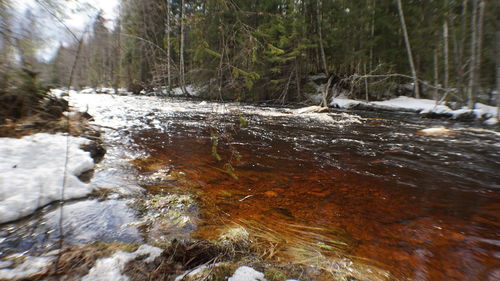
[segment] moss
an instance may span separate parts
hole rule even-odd
[[[139,244],[135,243],[112,242],[105,242],[97,241],[90,244],[90,247],[94,247],[96,251],[102,252],[104,256],[110,256],[117,251],[132,252],[136,251],[139,247]]]
[[[265,278],[269,281],[283,281],[287,280],[287,276],[285,273],[278,269],[274,268],[269,268],[264,271]]]
[[[224,281],[228,279],[228,277],[232,276],[232,275],[239,266],[239,265],[235,264],[225,263],[217,266],[213,268],[211,273],[206,280],[211,281]]]

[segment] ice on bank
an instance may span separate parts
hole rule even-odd
[[[79,137],[70,137],[59,134],[54,135],[44,133],[40,133],[31,136],[27,136],[20,139],[12,138],[0,138],[0,188],[0,223],[12,221],[31,214],[41,207],[49,203],[60,199],[63,183],[65,169],[66,171],[66,180],[64,194],[64,199],[79,198],[88,195],[93,189],[92,185],[81,182],[78,176],[94,167],[94,162],[89,153],[81,149],[81,145],[88,144],[90,140]],[[68,160],[66,164],[66,155]]]

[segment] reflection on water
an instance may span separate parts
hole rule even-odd
[[[141,236],[137,229],[129,224],[135,221],[135,217],[133,212],[129,208],[126,201],[122,200],[113,200],[99,201],[94,199],[72,202],[64,205],[63,218],[64,242],[67,244],[83,244],[96,241],[111,242],[115,241],[128,242],[142,242]],[[7,254],[13,250],[20,252],[29,250],[33,251],[49,249],[55,245],[60,237],[59,228],[60,208],[48,207],[40,213],[30,218],[24,219],[20,221],[2,228],[2,234],[5,238],[0,245],[0,255]]]

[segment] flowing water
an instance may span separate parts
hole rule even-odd
[[[100,186],[128,191],[137,189],[138,171],[131,167],[130,160],[140,158],[155,163],[157,170],[182,176],[201,200],[196,227],[189,234],[192,238],[213,239],[229,224],[238,224],[268,239],[273,252],[267,252],[269,259],[284,260],[297,258],[297,250],[316,245],[321,254],[335,253],[389,271],[393,280],[500,280],[500,134],[490,130],[471,127],[458,123],[420,119],[410,114],[393,115],[367,112],[318,114],[298,114],[292,109],[175,100],[152,97],[129,97],[101,95],[75,95],[70,98],[77,107],[89,109],[99,125],[107,127],[104,137],[109,151],[92,182]],[[120,226],[133,220],[132,213],[121,198],[101,202],[89,200],[73,204],[100,205],[88,214],[76,214],[84,221],[97,221],[97,225],[87,231],[74,228],[68,239],[78,242],[97,240],[141,241],[147,238],[132,227]],[[415,133],[420,129],[444,125],[455,132],[447,136],[426,136]],[[2,227],[10,247],[22,248],[14,224]],[[168,192],[169,185],[162,186],[161,181],[154,189]],[[45,216],[44,222],[51,222],[50,213]],[[97,219],[98,212],[105,215]]]

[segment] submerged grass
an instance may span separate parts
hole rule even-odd
[[[219,208],[218,203],[210,200],[205,195],[196,198],[196,205],[200,204],[203,211],[203,219],[212,221],[201,228],[205,233],[200,238],[211,245],[204,254],[212,257],[210,263],[226,261],[232,264],[249,265],[266,273],[268,280],[282,280],[289,272],[289,277],[307,280],[389,280],[389,274],[383,270],[371,265],[369,261],[359,259],[353,256],[348,252],[358,243],[344,233],[341,229],[316,227],[282,221],[261,221],[241,219],[236,219]],[[174,170],[170,166],[167,175],[175,181],[169,181],[169,192],[182,194],[189,193],[198,194],[202,185],[187,171]],[[149,174],[165,169],[166,159],[144,158],[132,162],[139,168],[142,173]],[[164,210],[176,205],[168,200],[168,206],[161,203],[153,197],[146,208]],[[218,280],[224,270],[211,267],[210,274],[199,280]],[[159,226],[163,223],[156,220],[148,224],[159,230],[172,232],[171,228],[166,229]],[[158,267],[159,272],[165,272],[169,267],[172,271],[172,263],[165,263]],[[189,240],[193,237],[182,236],[178,238]],[[189,266],[185,264],[180,267],[187,271]],[[224,193],[229,193],[227,200],[231,200],[231,190]],[[169,218],[167,213],[166,219],[175,223],[175,219]],[[181,208],[180,213],[187,211]],[[194,258],[189,254],[187,259]],[[182,251],[188,250],[181,247]],[[159,193],[162,197],[166,195]],[[218,250],[211,252],[214,248]]]

